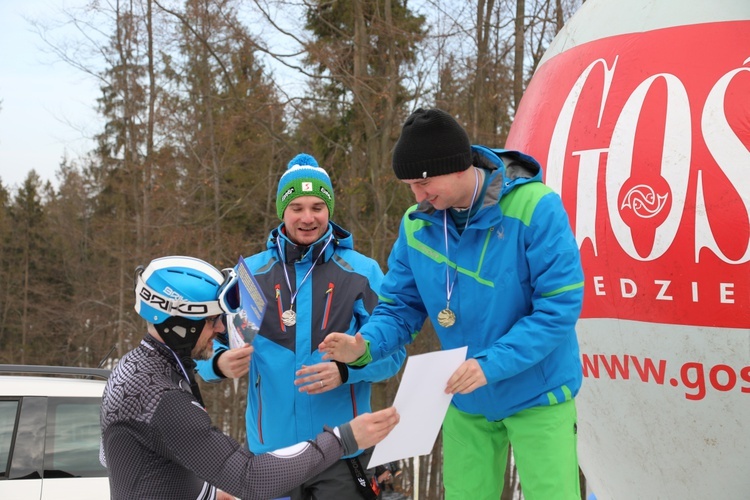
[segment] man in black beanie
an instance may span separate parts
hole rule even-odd
[[[583,276],[577,244],[559,195],[542,183],[541,167],[535,159],[521,152],[471,145],[466,131],[450,114],[438,109],[418,109],[407,118],[393,153],[393,168],[397,177],[410,186],[418,203],[405,213],[380,292],[380,301],[369,321],[356,336],[330,333],[319,347],[325,357],[360,367],[410,342],[429,317],[444,349],[468,346],[467,360],[451,375],[445,390],[454,397],[442,425],[445,499],[501,498],[509,444],[513,450],[526,500],[580,500],[578,474],[575,400],[583,378],[575,327],[583,301]]]
[[[471,145],[467,133],[450,115],[439,109],[424,110],[420,108],[409,116],[403,126],[401,134],[394,150],[392,163],[395,174],[400,179],[418,179],[443,175],[467,170],[472,165],[472,154]]]

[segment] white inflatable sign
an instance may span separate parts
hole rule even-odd
[[[750,0],[587,0],[555,39],[533,77],[521,103],[506,146],[527,152],[543,162],[546,182],[561,194],[579,243],[585,274],[585,302],[578,329],[585,382],[579,395],[579,455],[582,468],[598,500],[665,499],[750,499]]]

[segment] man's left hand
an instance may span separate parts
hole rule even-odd
[[[301,369],[296,372],[296,376],[295,385],[300,386],[298,391],[310,394],[318,394],[327,392],[341,385],[342,383],[340,372],[335,362],[324,362],[309,366],[303,365]]]
[[[468,394],[481,387],[487,384],[487,380],[478,362],[473,357],[463,362],[455,372],[451,376],[448,381],[445,391],[448,394]]]

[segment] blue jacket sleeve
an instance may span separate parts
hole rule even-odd
[[[577,244],[560,197],[555,193],[550,193],[539,201],[525,235],[526,264],[529,268],[531,284],[531,312],[517,320],[509,331],[486,349],[475,354],[474,358],[478,361],[489,383],[509,378],[537,364],[564,342],[575,342],[575,326],[582,307],[583,295],[583,273]]]
[[[380,300],[370,320],[360,330],[366,340],[370,342],[370,353],[374,361],[393,355],[405,345],[410,343],[422,327],[427,317],[408,259],[407,239],[403,221],[408,216],[409,210],[402,220],[398,237],[389,256],[388,263],[388,271],[384,277],[380,292]]]
[[[397,374],[405,360],[406,354],[405,348],[401,347],[392,353],[368,364],[358,369],[349,368],[349,377],[347,383],[368,382],[378,382],[389,378]],[[370,320],[371,316],[372,310],[368,310],[364,301],[360,300],[355,304],[354,316],[357,326],[358,331]],[[383,274],[377,263],[373,261],[373,266],[368,271],[368,277],[370,286],[375,293],[378,293],[382,285],[383,279]]]
[[[214,352],[211,358],[207,360],[196,360],[196,371],[204,381],[214,383],[226,379],[216,373],[214,366],[215,359],[220,352],[228,349],[228,346],[216,338],[213,342]]]

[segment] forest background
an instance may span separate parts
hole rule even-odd
[[[0,186],[0,363],[65,365],[109,367],[142,339],[145,325],[133,310],[133,273],[136,266],[167,254],[186,254],[204,259],[221,268],[263,249],[268,232],[279,223],[274,207],[277,183],[289,160],[299,152],[311,153],[330,174],[338,202],[334,220],[353,233],[356,250],[377,259],[384,271],[403,211],[414,202],[410,190],[391,173],[391,153],[405,117],[417,107],[438,106],[457,117],[475,143],[502,148],[523,92],[547,46],[583,0],[92,0],[84,8],[63,11],[57,25],[74,26],[79,36],[54,39],[54,26],[39,22],[35,27],[57,57],[97,81],[102,94],[95,104],[104,124],[94,137],[97,147],[81,157],[60,159],[55,186],[32,170],[17,189]],[[201,385],[215,424],[239,440],[244,440],[245,379],[238,384]],[[429,499],[443,499],[440,439],[431,454],[405,462],[396,490]],[[429,321],[407,352],[414,354],[440,349]],[[381,408],[393,401],[399,376],[375,386],[373,407]],[[510,462],[503,499],[521,498],[516,470]]]

